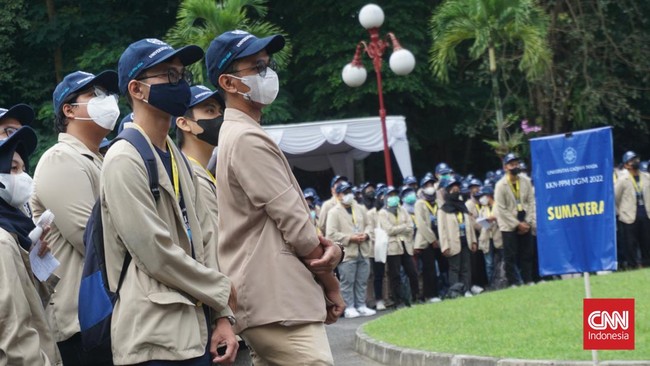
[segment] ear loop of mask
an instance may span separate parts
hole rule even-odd
[[[226,75],[234,78],[239,80],[245,85],[249,88],[249,93],[245,93],[238,91],[237,90],[237,94],[239,94],[243,96],[247,101],[251,101],[250,91],[252,91],[252,87],[248,85],[245,81],[246,79],[242,77],[238,77],[232,74],[226,74]]]

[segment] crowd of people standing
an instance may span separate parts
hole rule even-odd
[[[194,44],[177,49],[152,37],[131,43],[120,56],[116,71],[70,73],[55,87],[52,100],[58,141],[38,160],[33,179],[28,175],[30,155],[36,150],[38,137],[30,125],[36,117],[32,108],[22,103],[0,111],[0,315],[0,364],[55,365],[204,365],[235,362],[241,347],[248,347],[254,365],[281,364],[333,365],[333,359],[324,326],[344,317],[368,316],[388,307],[478,294],[485,290],[538,282],[535,203],[532,184],[518,155],[506,154],[502,167],[482,181],[472,176],[461,177],[445,162],[420,178],[406,177],[401,187],[369,183],[355,187],[345,177],[335,176],[330,183],[332,198],[322,203],[313,189],[302,191],[283,152],[260,125],[263,108],[274,102],[280,88],[272,56],[286,45],[281,35],[260,38],[239,29],[217,35],[205,52]],[[649,229],[650,181],[635,153],[629,152],[622,158],[625,170],[617,172],[615,190],[623,267],[632,268],[650,264]],[[101,241],[106,284],[115,295],[106,349],[87,349],[79,319],[84,315],[79,300],[87,244],[83,238],[95,206],[103,226]],[[50,252],[60,264],[43,282],[33,275],[32,263]],[[208,78],[217,91],[193,83],[187,67],[205,57]],[[117,138],[107,145],[106,140],[119,119],[118,95],[122,95],[133,110]],[[49,210],[55,220],[41,232],[35,226]],[[384,251],[380,261],[376,251],[381,241]],[[216,169],[210,164],[217,145]],[[173,126],[176,140],[168,135]]]

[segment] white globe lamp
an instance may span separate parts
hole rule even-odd
[[[393,72],[398,75],[406,75],[412,72],[415,66],[415,59],[413,54],[409,51],[403,48],[401,48],[393,52],[390,57],[389,62],[390,67]]]
[[[367,4],[360,10],[359,17],[359,21],[364,28],[368,29],[375,28],[379,28],[383,24],[384,18],[384,13],[382,9],[378,5],[374,4]]]
[[[358,87],[362,85],[365,81],[367,77],[367,73],[366,69],[362,66],[358,66],[353,64],[354,63],[349,63],[343,68],[342,73],[342,78],[345,84],[351,87]]]

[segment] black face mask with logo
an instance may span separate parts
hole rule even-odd
[[[224,120],[223,114],[221,116],[211,119],[200,119],[195,122],[203,129],[202,133],[196,135],[198,139],[199,139],[213,146],[218,146],[219,132]]]

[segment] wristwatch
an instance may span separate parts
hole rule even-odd
[[[236,324],[236,318],[234,316],[230,315],[222,317],[224,318],[228,318],[227,319],[232,327],[233,326]]]

